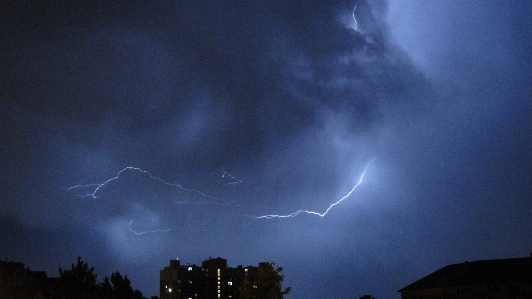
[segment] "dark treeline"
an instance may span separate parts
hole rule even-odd
[[[59,277],[52,280],[47,293],[45,297],[61,299],[70,299],[74,298],[81,299],[147,299],[139,290],[133,289],[127,275],[123,276],[118,272],[114,272],[109,276],[105,276],[102,282],[97,282],[97,276],[94,272],[94,267],[90,267],[78,257],[77,264],[72,264],[71,269],[64,269],[59,266]],[[152,296],[151,299],[159,299],[155,296]]]

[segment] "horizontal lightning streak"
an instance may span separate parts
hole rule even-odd
[[[225,171],[221,171],[222,173],[220,177],[225,179],[227,178],[232,181],[224,184],[226,185],[237,185],[243,182],[243,181],[236,177]],[[217,171],[211,172],[213,173],[207,174],[210,176],[214,175]]]
[[[109,179],[102,183],[98,184],[77,185],[67,188],[63,188],[69,192],[75,189],[84,188],[95,187],[93,191],[81,196],[83,198],[88,197],[97,198],[96,193],[102,188],[113,181],[117,180],[123,172],[130,170],[139,172],[143,174],[147,174],[151,179],[156,180],[166,185],[171,186],[177,187],[184,191],[191,192],[195,193],[208,198],[214,199],[218,199],[218,198],[210,196],[195,189],[189,189],[185,188],[181,185],[176,183],[169,183],[165,181],[159,177],[153,175],[149,172],[136,167],[126,167],[117,173],[116,176]]]
[[[65,189],[67,193],[75,189],[82,189],[86,190],[88,187],[89,191],[84,195],[78,195],[83,198],[88,197],[97,198],[97,193],[105,186],[119,179],[124,172],[129,171],[135,171],[148,176],[150,179],[155,180],[165,185],[170,186],[177,187],[181,190],[197,194],[206,198],[210,199],[210,201],[180,201],[174,200],[173,203],[178,204],[211,204],[221,206],[231,205],[235,201],[227,202],[220,202],[219,198],[208,195],[195,189],[188,189],[177,183],[169,183],[157,176],[152,175],[149,171],[143,170],[137,167],[131,167],[126,167],[118,172],[115,176],[102,183],[92,184],[84,184],[86,185],[79,184]],[[150,233],[166,233],[176,228],[157,229],[140,231],[132,228],[133,218],[127,225],[130,232],[138,236]],[[228,184],[232,185],[241,183],[242,181],[226,172],[224,170],[220,178],[228,178],[231,180]],[[149,219],[153,221],[157,219],[157,217]]]
[[[165,233],[173,229],[164,229],[150,230],[138,232],[132,229],[131,226],[133,222],[133,220],[131,220],[128,225],[128,228],[131,233],[133,233],[138,236],[149,233],[159,233],[163,232]]]
[[[152,179],[160,182],[166,185],[177,187],[184,191],[195,193],[208,198],[218,200],[217,198],[210,196],[195,189],[188,189],[177,183],[170,183],[165,181],[159,177],[153,175],[149,172],[136,167],[126,167],[118,172],[115,176],[102,183],[96,184],[76,185],[64,189],[69,192],[75,189],[92,188],[92,190],[85,195],[81,196],[83,198],[88,197],[97,198],[97,193],[104,187],[114,181],[119,179],[122,174],[126,171],[136,171],[147,175]],[[266,215],[252,218],[259,219],[288,218],[297,216],[302,213],[315,215],[323,217],[334,207],[350,196],[362,182],[369,166],[375,159],[371,159],[366,166],[358,181],[349,192],[337,201],[332,204],[322,213],[302,209],[287,215]],[[128,228],[130,232],[138,236],[150,233],[165,233],[170,231],[175,228],[157,229],[153,230],[137,231],[132,228],[133,220],[128,223]],[[223,206],[224,205],[232,204],[233,202],[226,203],[204,202],[198,202],[178,201],[174,200],[174,204],[215,204]],[[238,184],[242,182],[241,180],[224,171],[221,178],[229,177],[232,181],[228,184]]]
[[[228,183],[226,184],[228,185],[233,185],[242,183],[242,180],[241,180],[225,171],[223,171],[222,179],[223,178],[228,177],[233,181]]]
[[[209,204],[221,206],[225,206],[230,205],[235,203],[236,201],[233,200],[233,201],[223,203],[219,203],[207,201],[179,201],[175,200],[174,203],[179,204],[194,204],[198,205]]]
[[[324,217],[332,208],[340,203],[351,195],[360,184],[361,184],[364,177],[370,164],[376,159],[374,158],[370,161],[369,161],[364,170],[364,171],[360,177],[359,181],[356,184],[347,194],[337,201],[329,206],[323,213],[307,210],[302,210],[302,209],[287,215],[267,215],[256,217],[253,218],[257,219],[261,219],[284,218],[289,218],[297,216],[302,213],[310,214],[315,215],[322,217]]]

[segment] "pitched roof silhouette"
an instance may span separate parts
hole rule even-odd
[[[399,292],[426,289],[445,287],[472,286],[477,285],[494,285],[524,283],[532,283],[532,257],[526,257],[524,258],[519,258],[484,260],[448,265],[430,274],[397,291]]]

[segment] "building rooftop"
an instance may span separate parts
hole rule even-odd
[[[449,265],[442,268],[399,290],[397,292],[445,287],[471,286],[478,285],[494,285],[522,283],[532,283],[532,257],[525,257],[523,258],[497,259],[493,260],[483,260]]]

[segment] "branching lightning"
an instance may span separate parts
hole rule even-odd
[[[96,199],[99,192],[105,187],[115,181],[119,180],[124,173],[128,171],[135,172],[145,175],[150,179],[171,187],[176,187],[183,191],[195,194],[205,198],[205,200],[193,201],[172,200],[172,202],[177,205],[184,205],[188,204],[193,205],[206,205],[210,204],[214,205],[223,206],[234,204],[234,201],[222,202],[220,198],[208,195],[196,189],[191,189],[183,187],[183,185],[176,183],[171,183],[164,180],[157,176],[152,175],[150,172],[137,167],[132,167],[130,166],[123,169],[116,173],[114,177],[108,179],[102,183],[88,184],[84,185],[80,184],[65,188],[66,192],[71,192],[78,189],[87,191],[85,195],[79,195],[82,199],[89,197]],[[132,228],[134,220],[132,218],[127,226],[130,232],[138,236],[150,233],[166,233],[176,228],[165,228],[142,230]],[[243,181],[223,170],[219,178],[225,181],[224,185],[234,185],[239,184]],[[157,220],[157,217],[153,218],[147,218],[152,221]],[[218,172],[214,172],[209,175],[213,175]]]
[[[171,183],[164,180],[157,176],[153,175],[149,172],[136,167],[126,167],[118,172],[114,177],[108,179],[102,183],[81,185],[81,184],[64,189],[68,192],[78,189],[83,190],[90,190],[84,195],[78,195],[84,198],[89,197],[96,199],[98,194],[104,187],[121,178],[122,174],[127,171],[131,171],[138,172],[149,177],[149,179],[157,181],[165,185],[176,187],[184,191],[194,193],[207,199],[206,200],[194,201],[173,200],[173,204],[213,204],[222,206],[234,204],[234,201],[228,202],[219,202],[218,198],[208,195],[195,189],[188,189],[177,183]],[[322,213],[314,211],[302,209],[287,215],[265,215],[252,218],[256,219],[289,218],[298,216],[303,213],[324,217],[334,207],[352,195],[356,188],[361,184],[370,165],[375,159],[371,159],[365,167],[363,172],[358,181],[351,189],[348,193],[332,204]],[[134,219],[131,219],[127,226],[130,232],[138,236],[150,233],[166,233],[176,228],[166,228],[139,230],[133,228]],[[228,181],[223,185],[238,185],[243,181],[223,170],[220,178]],[[150,220],[154,221],[158,218],[149,218]],[[208,175],[213,175],[215,172]]]
[[[113,177],[109,179],[102,183],[96,184],[76,185],[71,187],[63,188],[69,192],[75,189],[93,188],[92,191],[88,192],[84,195],[80,195],[82,198],[91,197],[95,199],[98,197],[96,195],[100,189],[104,187],[114,181],[119,179],[121,174],[126,171],[137,171],[143,174],[147,175],[152,179],[160,182],[166,185],[171,186],[177,187],[184,191],[195,193],[208,198],[213,199],[219,199],[215,197],[210,196],[195,189],[189,189],[185,188],[181,185],[176,183],[170,183],[165,181],[159,177],[153,175],[149,172],[136,167],[126,167],[120,171]]]
[[[310,214],[315,215],[322,217],[324,217],[332,208],[340,203],[351,195],[355,190],[362,182],[365,175],[369,166],[375,159],[374,157],[371,161],[369,161],[364,170],[364,171],[360,177],[359,180],[349,192],[337,201],[329,206],[323,213],[315,212],[316,211],[304,210],[302,209],[287,215],[266,215],[255,217],[253,218],[257,219],[261,219],[284,218],[289,218],[297,216],[302,213]]]

